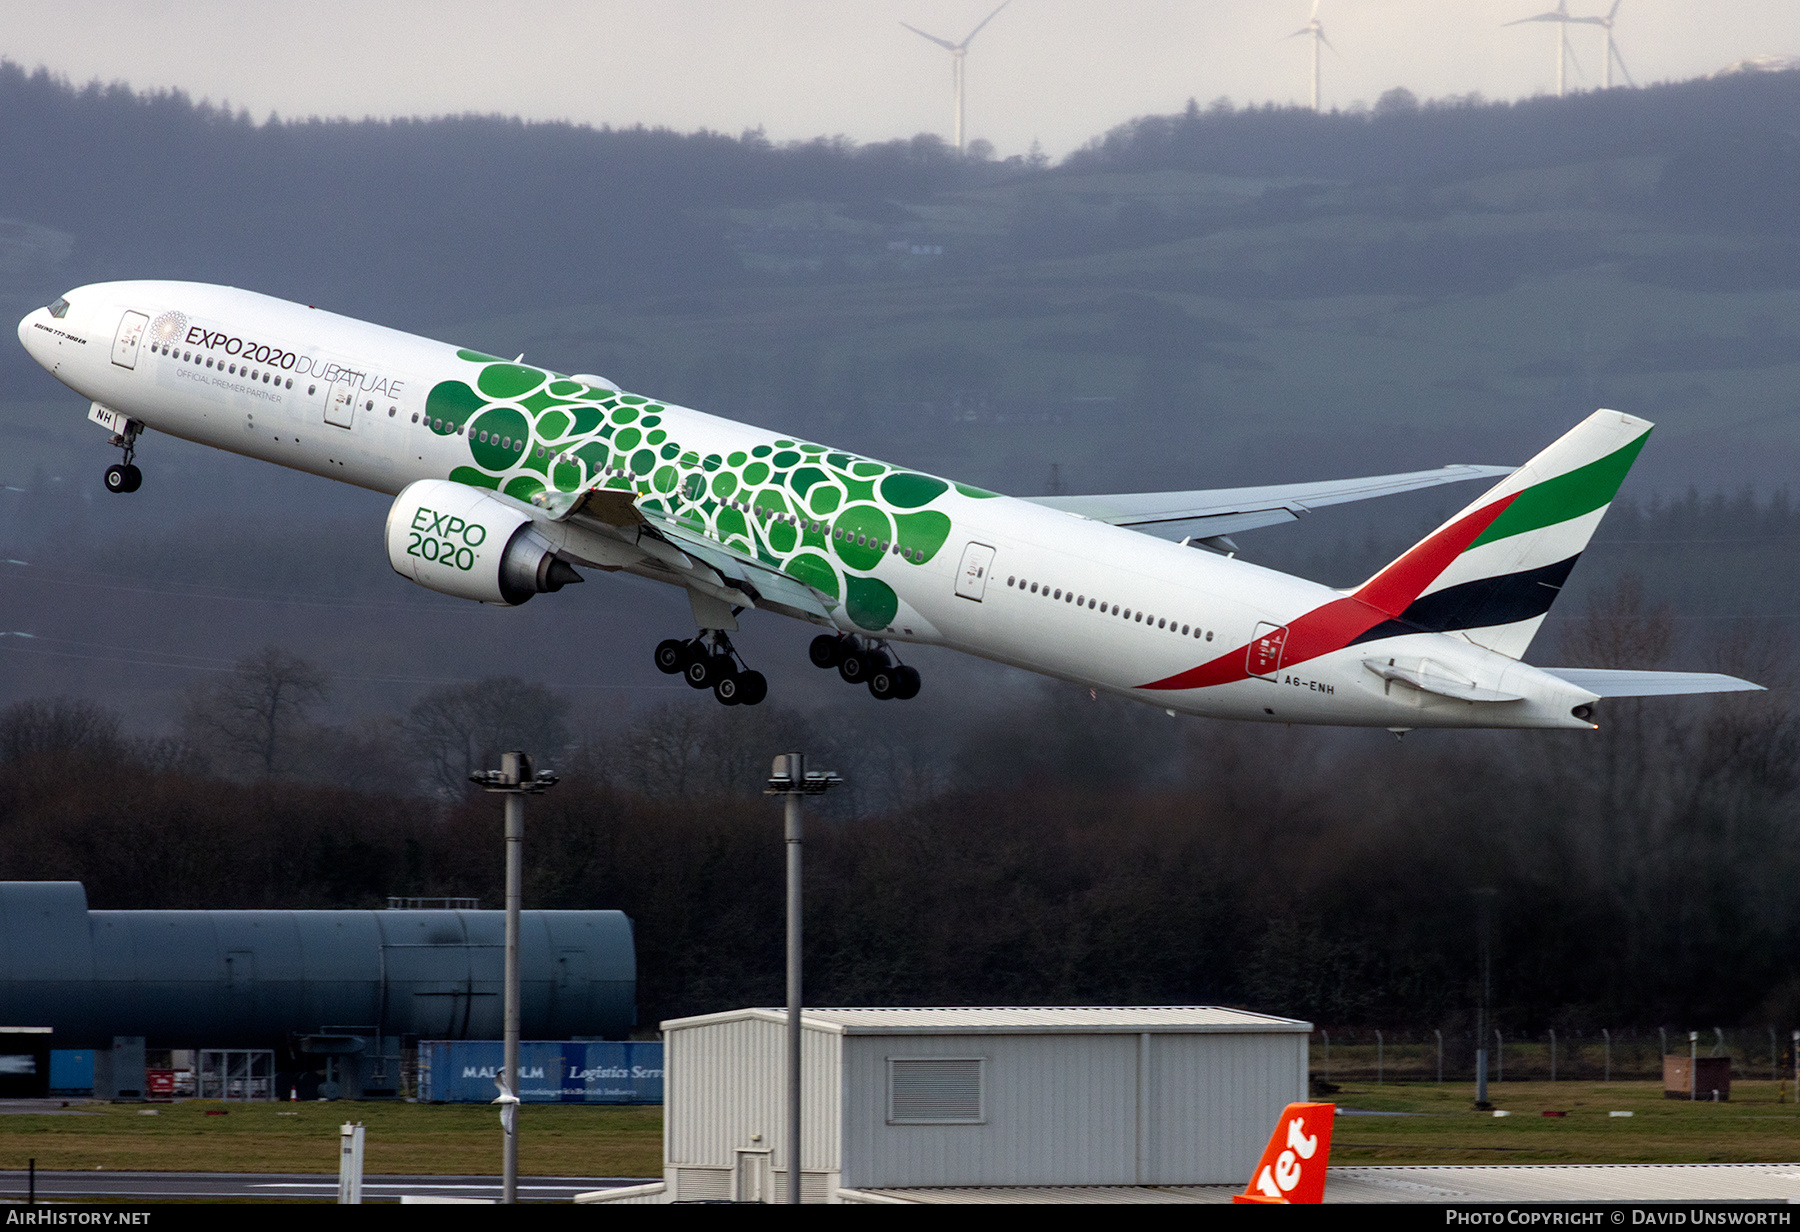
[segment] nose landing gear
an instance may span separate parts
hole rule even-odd
[[[885,642],[862,639],[854,635],[819,635],[809,645],[809,659],[817,668],[836,669],[845,683],[866,684],[872,696],[880,700],[907,700],[917,696],[921,686],[920,674],[912,667],[895,663]]]
[[[133,464],[136,442],[140,429],[136,423],[128,421],[123,433],[115,434],[110,443],[123,450],[122,462],[108,467],[105,473],[105,485],[108,491],[118,493],[133,493],[141,487],[142,471]]]
[[[679,674],[695,689],[711,689],[720,703],[728,706],[758,704],[767,697],[767,682],[762,673],[741,666],[742,660],[724,632],[703,630],[697,637],[689,641],[671,639],[658,644],[654,658],[659,671],[671,675]]]

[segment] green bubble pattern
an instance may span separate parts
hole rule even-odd
[[[934,559],[950,537],[951,517],[940,507],[960,496],[986,499],[994,494],[806,442],[780,439],[720,457],[673,438],[667,408],[645,397],[598,388],[542,370],[463,350],[458,356],[472,366],[467,380],[442,380],[426,398],[430,430],[447,437],[464,427],[471,465],[455,466],[448,478],[528,500],[545,490],[576,492],[611,470],[600,487],[634,490],[639,508],[669,516],[679,524],[783,571],[840,602],[857,627],[876,632],[893,624],[900,601],[890,585],[871,575],[882,560],[916,567]]]

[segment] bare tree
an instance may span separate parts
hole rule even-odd
[[[235,760],[251,765],[257,774],[268,779],[287,766],[285,760],[294,736],[327,693],[329,676],[320,668],[271,644],[236,663],[230,675],[212,688],[201,688],[191,695],[184,723],[190,742],[202,748],[218,747]]]
[[[91,703],[67,698],[21,701],[0,712],[0,762],[15,762],[31,756],[54,754],[86,754],[101,757],[121,756],[124,746],[119,715]]]
[[[411,709],[404,725],[414,751],[425,761],[428,778],[444,791],[456,792],[466,787],[471,772],[496,764],[499,753],[515,747],[526,750],[542,761],[562,753],[569,744],[568,699],[545,685],[505,676],[445,687],[423,696]]]

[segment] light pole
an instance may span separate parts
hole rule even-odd
[[[1689,1076],[1690,1086],[1690,1101],[1697,1101],[1697,1042],[1700,1033],[1696,1030],[1689,1030],[1690,1054]]]
[[[765,794],[785,796],[786,886],[786,930],[788,1118],[786,1138],[787,1204],[800,1204],[802,1184],[801,1087],[802,1040],[802,798],[808,795],[820,795],[843,780],[832,771],[806,771],[804,753],[794,752],[775,756]]]
[[[1481,991],[1476,1034],[1477,1108],[1484,1110],[1489,1107],[1488,1092],[1488,1056],[1486,1046],[1489,1012],[1491,960],[1490,933],[1491,904],[1497,893],[1496,888],[1484,887],[1474,890],[1477,899],[1481,977]]]
[[[523,796],[541,793],[557,782],[557,775],[535,770],[531,758],[521,750],[502,753],[500,770],[473,772],[469,780],[489,792],[505,794],[505,921],[503,1067],[496,1083],[501,1093],[494,1102],[500,1104],[503,1129],[503,1203],[516,1204],[518,1152],[516,1125],[519,1085],[520,985],[519,950],[522,885]]]

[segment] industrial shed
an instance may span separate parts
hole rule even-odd
[[[818,1009],[804,1012],[803,1198],[808,1201],[852,1200],[871,1190],[956,1187],[1242,1184],[1284,1105],[1306,1098],[1309,1024],[1224,1007],[1155,1007]],[[665,1166],[662,1184],[591,1195],[593,1201],[785,1200],[785,1010],[747,1009],[665,1022]]]

